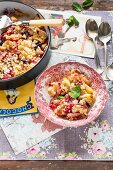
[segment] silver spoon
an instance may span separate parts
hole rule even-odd
[[[95,49],[95,62],[97,69],[96,67],[96,71],[100,74],[104,71],[103,70],[101,67],[100,62],[97,51],[96,44],[96,38],[98,35],[98,26],[95,20],[91,19],[88,19],[86,23],[86,33],[89,38],[93,41]]]
[[[107,71],[107,76],[109,79],[109,80],[113,81],[113,62],[112,64],[108,66],[106,70],[107,70],[106,73]]]
[[[105,51],[105,60],[104,71],[102,76],[104,80],[109,80],[108,76],[107,75],[107,63],[108,65],[107,56],[107,50],[106,52],[107,48],[107,44],[111,39],[111,29],[110,25],[106,22],[102,22],[99,27],[98,33],[100,41],[103,42]]]

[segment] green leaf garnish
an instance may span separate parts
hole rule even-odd
[[[70,16],[66,21],[66,22],[70,28],[71,27],[74,25],[75,26],[79,26],[79,22],[78,21],[74,16]]]
[[[73,10],[78,11],[76,12],[81,12],[83,10],[82,6],[78,3],[77,2],[73,2],[72,6]]]
[[[72,6],[73,10],[78,11],[76,12],[81,12],[83,9],[88,8],[93,5],[94,1],[95,0],[85,0],[82,4],[82,5],[76,2],[73,2]]]
[[[62,99],[66,97],[64,96],[58,96],[58,99]]]
[[[80,85],[76,85],[78,86],[73,87],[70,92],[69,94],[72,98],[76,98],[80,96],[81,92],[81,88]]]
[[[3,43],[0,39],[0,47]]]
[[[82,5],[83,8],[87,8],[91,6],[92,6],[92,5],[94,2],[94,0],[85,0]]]

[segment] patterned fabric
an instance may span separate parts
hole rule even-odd
[[[111,82],[106,82],[107,89],[109,94],[109,98],[107,103],[103,111],[99,117],[93,122],[84,126],[77,128],[71,128],[59,129],[59,132],[51,136],[43,140],[40,141],[42,142],[37,142],[37,140],[32,143],[32,139],[29,139],[30,146],[29,144],[27,148],[20,153],[16,154],[15,155],[14,148],[12,150],[11,143],[9,145],[8,135],[4,134],[3,129],[0,129],[0,160],[14,160],[12,159],[19,160],[49,160],[47,159],[61,160],[113,160],[113,121],[112,117],[113,113],[113,83]],[[50,134],[50,125],[48,121],[40,118],[39,120],[36,116],[36,115],[31,117],[29,114],[28,118],[32,120],[34,128],[37,124],[40,124],[40,127],[44,133],[45,132],[48,131],[45,129],[49,129],[48,130]],[[95,12],[94,11],[88,12],[88,11],[84,13],[98,16],[102,16],[102,18],[110,23],[113,30],[113,17],[113,12],[99,12],[101,11]],[[81,58],[79,57],[72,56],[67,56],[63,57],[65,61],[72,60],[76,60],[81,62]],[[109,63],[111,63],[113,59],[112,54],[112,45],[111,43],[108,47]],[[95,64],[93,59],[87,59],[85,58],[83,62],[87,62],[90,66],[95,67]],[[103,48],[102,47],[99,51],[101,55],[100,56],[102,63],[101,61],[102,65],[104,61],[103,53],[104,54]],[[5,126],[2,122],[2,128],[10,126],[10,122],[8,122],[8,118],[6,123],[5,121]],[[23,138],[20,138],[18,142],[19,148],[21,143]],[[59,127],[53,126],[53,130],[54,130]],[[22,122],[17,126],[22,126]],[[61,61],[61,57],[59,57],[59,62]],[[50,66],[52,62],[53,61],[50,61]],[[16,129],[15,128],[15,133],[17,133]],[[17,121],[18,117],[17,119],[13,121]],[[26,136],[26,133],[23,135]],[[57,61],[54,62],[57,63]],[[38,134],[38,129],[37,132]]]

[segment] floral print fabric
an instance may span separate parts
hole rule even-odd
[[[86,128],[84,134],[86,135],[83,137],[81,137],[81,140],[84,142],[82,146],[81,144],[81,148],[85,149],[86,151],[87,149],[88,154],[92,155],[92,158],[98,159],[109,158],[109,159],[113,157],[112,153],[113,149],[113,127],[109,125],[108,121],[106,120],[99,123],[100,122],[92,122],[89,128]]]
[[[60,131],[56,133],[45,140],[41,141],[41,142],[36,144],[36,141],[33,141],[33,145],[27,149],[20,153],[16,155],[10,145],[5,135],[2,130],[1,128],[0,131],[0,160],[55,160],[108,160],[113,160],[113,118],[112,120],[113,112],[113,83],[111,82],[107,82],[109,83],[106,83],[109,94],[109,99],[107,103],[105,108],[102,113],[98,118],[98,119],[93,122],[82,127],[76,128],[69,128],[61,129],[60,127],[54,126],[53,129],[54,131],[57,127]],[[109,22],[113,20],[113,12],[96,12],[90,11],[92,12],[87,12],[85,13],[90,14],[100,16],[100,15],[111,24],[112,28],[113,28],[113,23]],[[47,132],[46,131],[47,128],[50,134],[50,124],[48,124],[48,121],[40,119],[39,121],[36,117],[31,117],[35,127],[36,123],[40,123],[43,132]],[[92,60],[86,59],[87,63],[91,66],[94,67],[94,61]],[[109,56],[111,56],[110,49],[108,50]],[[6,126],[8,127],[9,122],[7,122]],[[71,61],[73,57],[71,55],[70,59]],[[66,61],[69,59],[65,57]],[[32,139],[30,139],[30,142],[32,142]],[[15,128],[15,132],[17,132],[16,130]],[[22,126],[22,121],[21,124]]]

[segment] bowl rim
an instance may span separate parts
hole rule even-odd
[[[38,107],[39,111],[40,114],[53,123],[54,123],[58,125],[62,126],[64,125],[66,127],[76,127],[74,128],[85,125],[92,122],[93,121],[99,116],[104,108],[107,101],[109,95],[108,94],[105,83],[101,76],[91,67],[89,65],[80,63],[81,62],[68,61],[66,62],[62,62],[51,66],[43,71],[43,72],[38,78],[36,81],[36,83],[34,91],[34,95],[37,107]],[[46,76],[46,72],[47,73],[52,69],[50,68],[54,68],[61,65],[64,64],[62,65],[69,64],[77,64],[86,68],[87,69],[91,70],[98,76],[100,80],[103,85],[104,95],[104,100],[100,102],[103,104],[101,104],[101,108],[99,109],[98,113],[93,115],[93,119],[92,117],[88,119],[82,119],[74,121],[71,121],[58,117],[58,119],[55,117],[54,118],[54,119],[45,115],[42,111],[42,109],[40,113],[40,105],[41,104],[37,103],[37,87],[39,83],[40,85],[40,83],[42,79],[42,78]],[[61,120],[67,122],[67,126],[63,124],[58,121],[59,118]],[[78,122],[83,122],[79,124],[79,123],[77,125],[77,121]],[[69,122],[75,122],[73,123],[68,123]],[[41,102],[42,102],[42,100],[38,101]]]
[[[7,83],[11,81],[15,80],[21,77],[22,76],[27,76],[25,75],[30,73],[29,72],[39,64],[43,59],[46,55],[49,49],[51,41],[51,35],[50,28],[48,25],[47,28],[46,32],[48,36],[48,44],[46,50],[43,55],[39,62],[32,67],[32,68],[21,74],[17,76],[6,79],[0,79],[0,83],[3,83],[1,82],[6,83]],[[8,2],[14,3],[12,2],[22,4],[31,8],[35,11],[36,11],[37,15],[38,13],[40,17],[41,16],[44,20],[45,18],[44,17],[38,10],[31,6],[25,3],[16,1],[16,0],[13,1],[9,0],[3,1],[5,0],[1,0],[0,3],[3,2],[5,3]]]

